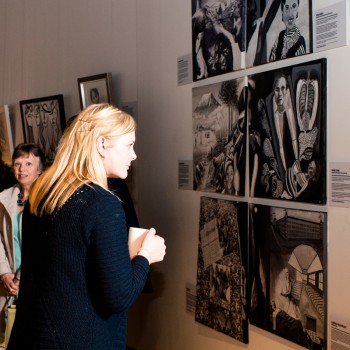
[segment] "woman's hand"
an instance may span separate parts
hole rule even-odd
[[[12,273],[6,273],[1,276],[2,283],[10,295],[16,295],[19,287],[19,280],[14,277],[16,276]]]
[[[150,264],[161,261],[164,259],[166,248],[164,239],[156,234],[155,228],[151,228],[147,233],[144,239],[140,250],[138,254],[143,256],[147,258],[148,259]]]

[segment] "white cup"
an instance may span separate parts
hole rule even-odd
[[[128,241],[130,254],[130,258],[133,259],[137,254],[142,245],[143,240],[148,229],[132,227],[130,227],[129,230],[129,237]]]

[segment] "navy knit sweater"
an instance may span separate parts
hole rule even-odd
[[[125,349],[127,310],[140,294],[144,285],[149,268],[148,260],[140,255],[130,261],[129,255],[124,212],[119,200],[113,195],[94,184],[93,188],[84,186],[75,193],[60,210],[50,216],[39,218],[31,215],[26,206],[23,217],[21,282],[16,317],[11,336],[8,350],[69,350],[92,349],[97,350]],[[112,336],[110,329],[115,329],[118,337]],[[113,344],[113,338],[117,340],[117,344]],[[111,327],[111,321],[116,325]]]

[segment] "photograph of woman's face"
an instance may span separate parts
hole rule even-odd
[[[296,22],[296,19],[298,15],[298,8],[299,8],[297,0],[286,0],[282,11],[282,19],[287,29],[291,29],[295,26]]]

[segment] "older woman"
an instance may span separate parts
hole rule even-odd
[[[15,148],[12,158],[12,166],[15,177],[18,183],[12,187],[7,189],[0,193],[0,278],[2,283],[0,285],[0,339],[3,338],[4,329],[5,324],[4,319],[4,308],[7,298],[11,295],[16,295],[19,286],[21,261],[21,218],[24,207],[28,199],[30,187],[42,172],[44,168],[45,161],[43,153],[37,145],[32,143],[28,144],[22,143]]]
[[[298,16],[299,4],[299,0],[281,0],[282,20],[284,22],[286,29],[280,32],[271,50],[269,61],[275,61],[283,59],[302,55],[306,53],[306,47],[305,40],[296,24],[296,20]]]

